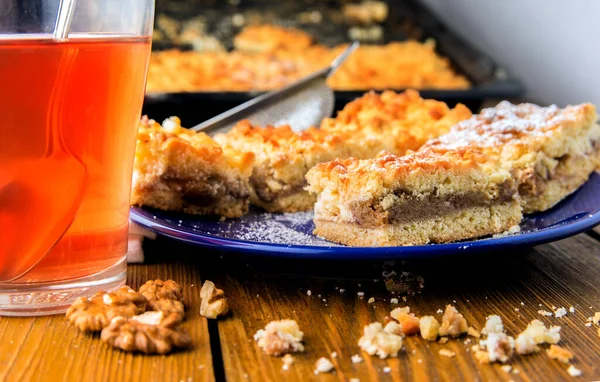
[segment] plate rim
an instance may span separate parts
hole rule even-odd
[[[392,259],[437,256],[461,253],[470,253],[487,249],[498,250],[510,247],[531,246],[563,239],[580,233],[590,229],[600,224],[600,202],[594,210],[587,213],[585,217],[579,218],[575,222],[557,223],[553,226],[521,234],[441,244],[431,244],[414,246],[368,247],[352,247],[336,245],[324,246],[292,244],[270,243],[222,237],[207,233],[191,232],[173,223],[158,222],[149,216],[152,213],[140,207],[130,207],[130,220],[160,235],[190,244],[225,251],[241,252],[265,256],[321,259],[327,255],[335,255],[329,259],[364,259],[366,254],[371,259]],[[582,189],[580,188],[568,197],[573,197]],[[600,177],[599,173],[593,173],[591,177]]]

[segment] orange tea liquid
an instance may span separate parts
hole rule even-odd
[[[0,282],[45,282],[77,278],[100,272],[120,262],[126,252],[131,176],[137,129],[142,104],[150,46],[149,39],[136,37],[75,35],[64,42],[57,42],[45,37],[10,39],[0,34]]]

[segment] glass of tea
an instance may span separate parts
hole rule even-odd
[[[0,315],[39,315],[63,312],[77,297],[91,295],[98,291],[115,289],[125,283],[130,188],[137,129],[144,95],[154,13],[154,0],[76,0],[66,29],[69,33],[63,38],[56,38],[60,0],[1,0],[0,5]]]

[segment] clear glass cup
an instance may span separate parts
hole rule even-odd
[[[130,189],[137,130],[142,106],[150,50],[155,0],[77,0],[68,38],[56,41],[53,37],[60,0],[1,0],[0,5],[0,315],[40,315],[63,312],[78,296],[88,296],[100,290],[111,290],[125,283]]]

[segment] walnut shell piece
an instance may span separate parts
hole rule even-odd
[[[213,282],[206,280],[203,285],[200,292],[200,296],[202,300],[200,310],[200,314],[208,318],[215,319],[220,316],[224,316],[228,313],[229,309],[228,303],[223,290],[217,288]]]
[[[164,316],[163,312],[146,312],[144,314],[130,318],[120,317],[120,316],[113,318],[108,326],[102,330],[101,336],[101,340],[112,346],[129,352],[133,352],[137,351],[148,354],[166,354],[171,352],[175,348],[187,348],[191,343],[191,338],[188,332],[181,328],[177,327],[176,319],[177,315],[175,314]],[[154,316],[148,316],[149,313]]]
[[[108,293],[103,292],[99,292],[88,298],[82,297],[75,300],[71,306],[67,309],[66,316],[69,322],[84,332],[97,332],[108,326],[111,320],[116,316],[131,317],[144,311],[146,307],[146,298],[127,286],[123,286],[116,291]]]

